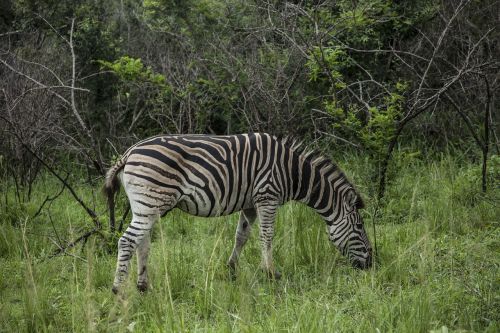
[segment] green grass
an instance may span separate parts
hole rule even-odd
[[[46,259],[55,248],[56,233],[65,240],[72,240],[92,224],[75,202],[66,194],[51,205],[53,228],[47,212],[33,220],[29,217],[48,194],[57,191],[58,185],[47,177],[37,184],[33,202],[23,206],[1,206],[0,263],[0,331],[11,332],[35,331],[58,332],[78,331],[145,332],[185,331],[248,332],[296,331],[301,332],[403,332],[455,331],[498,332],[500,315],[500,245],[498,188],[483,196],[478,191],[477,168],[455,158],[445,157],[436,162],[424,162],[418,159],[395,158],[396,166],[388,191],[382,217],[377,220],[378,263],[374,269],[367,271],[354,270],[328,241],[323,222],[310,209],[298,204],[288,204],[279,211],[274,247],[276,264],[284,275],[281,281],[271,282],[259,270],[260,250],[255,227],[242,256],[236,281],[231,281],[225,264],[231,252],[237,216],[211,219],[196,218],[175,211],[155,226],[149,267],[151,290],[142,296],[135,289],[135,257],[131,275],[122,294],[116,297],[110,291],[115,267],[115,254],[106,251],[101,237],[92,237],[83,249],[79,246],[65,256]],[[365,212],[365,224],[373,241],[372,216],[374,209],[369,193],[372,189],[367,161],[358,157],[349,157],[341,164],[367,198],[368,207]],[[92,199],[89,189],[82,186],[78,191],[88,200]],[[102,215],[106,212],[102,200],[97,209]]]

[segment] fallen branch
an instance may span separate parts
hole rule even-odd
[[[66,253],[67,250],[72,248],[82,241],[85,243],[90,236],[94,234],[99,232],[101,229],[96,227],[89,231],[88,231],[76,239],[65,246],[63,247],[60,246],[57,250],[55,250],[53,254],[52,254],[47,258],[52,258],[60,254],[65,253]]]
[[[32,219],[36,218],[41,212],[44,206],[49,202],[51,202],[58,198],[63,192],[65,188],[64,183],[63,185],[58,193],[52,197],[49,196],[48,195],[40,206],[36,213],[32,216]],[[67,181],[69,175],[68,173],[65,180]]]

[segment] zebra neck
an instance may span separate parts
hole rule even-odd
[[[345,186],[349,184],[343,173],[333,164],[326,164],[313,162],[303,166],[301,176],[301,181],[297,192],[292,200],[300,201],[316,211],[330,225],[337,215],[337,209],[340,203],[338,199],[339,197],[338,192]]]

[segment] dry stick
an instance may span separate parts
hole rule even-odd
[[[484,140],[482,172],[482,191],[486,193],[487,187],[487,181],[486,177],[487,167],[487,159],[489,148],[489,125],[490,111],[491,113],[490,106],[491,94],[489,82],[486,75],[482,75],[486,85],[487,91],[487,99],[485,111],[484,124]]]
[[[20,33],[24,32],[21,30],[17,30],[15,31],[11,31],[3,33],[0,34],[0,37],[11,35]]]
[[[482,191],[486,193],[487,187],[486,181],[487,163],[487,157],[489,149],[489,127],[490,107],[491,93],[489,83],[484,73],[482,76],[485,81],[487,89],[487,98],[485,111],[484,124],[484,138],[482,141],[481,139],[474,129],[471,121],[466,114],[462,112],[460,108],[452,98],[446,92],[445,96],[453,107],[457,112],[463,120],[466,126],[473,137],[476,143],[479,147],[483,153],[482,170]]]
[[[73,37],[74,25],[75,19],[73,18],[71,22],[70,39],[68,43],[70,48],[72,60],[71,87],[73,88],[70,90],[71,104],[72,110],[74,114],[81,126],[89,137],[92,138],[91,134],[76,108],[74,86],[75,88],[76,68],[76,58],[73,45]]]
[[[123,227],[124,222],[128,215],[130,211],[130,204],[128,204],[126,209],[123,215],[119,225],[118,231],[122,233]]]
[[[373,257],[376,259],[378,256],[378,251],[376,233],[376,222],[379,212],[380,204],[380,200],[377,199],[374,213],[372,217],[373,234],[374,242],[374,253]],[[377,261],[373,260],[373,263],[376,264],[376,262]]]
[[[86,242],[89,237],[94,234],[100,231],[100,227],[96,227],[87,232],[68,244],[64,247],[61,247],[53,252],[48,258],[52,258],[62,253],[78,244],[80,241]]]
[[[65,186],[63,185],[58,193],[52,197],[49,196],[48,195],[40,206],[36,213],[32,216],[32,219],[36,218],[41,212],[43,208],[47,202],[51,202],[58,198],[63,192],[65,188]],[[67,181],[69,177],[69,174],[67,174],[65,181]]]
[[[392,138],[387,149],[386,154],[382,162],[380,169],[379,184],[379,188],[377,198],[378,203],[383,197],[385,193],[386,177],[388,165],[392,155],[392,152],[402,131],[404,127],[404,123],[402,126],[401,124],[397,126],[397,129]]]
[[[76,107],[75,96],[76,67],[76,57],[74,49],[73,39],[74,27],[75,18],[72,18],[71,24],[70,37],[69,41],[67,41],[71,52],[72,64],[71,89],[70,92],[71,101],[70,105],[75,116],[83,129],[90,140],[93,149],[97,155],[97,159],[89,156],[93,163],[95,168],[101,175],[105,175],[104,169],[102,165],[102,158],[100,150],[95,141],[94,137],[89,129],[81,117]]]
[[[73,17],[71,21],[70,36],[69,40],[60,34],[45,18],[38,14],[37,14],[57,35],[67,43],[70,49],[71,53],[72,60],[72,64],[71,91],[71,102],[65,98],[61,96],[56,94],[56,96],[63,100],[66,103],[70,105],[73,113],[80,125],[89,137],[91,138],[90,132],[85,124],[76,107],[74,96],[75,85],[76,71],[76,58],[74,50],[73,41],[74,24],[75,20]],[[16,71],[18,73],[24,76],[30,80],[41,86],[46,86],[39,82],[38,82],[27,75],[23,73]],[[4,64],[10,68],[5,62]],[[57,80],[61,82],[60,78]]]
[[[466,117],[468,116],[462,112],[460,108],[456,103],[454,99],[448,94],[443,94],[457,112],[462,119],[466,125],[466,126],[473,137],[477,145],[483,150],[483,143],[473,128],[470,118]]]
[[[410,121],[414,119],[421,114],[438,101],[437,97],[434,102],[426,104],[418,110],[414,112],[409,112],[396,126],[396,131],[393,136],[391,140],[387,149],[386,154],[382,162],[380,173],[379,183],[378,200],[382,199],[385,193],[386,177],[389,160],[391,159],[392,153],[394,149],[399,137],[403,130]]]
[[[49,219],[51,223],[51,225],[56,236],[58,243],[56,244],[59,249],[62,249],[62,245],[61,247],[62,241],[56,228],[55,227],[52,217],[49,209],[48,213]]]

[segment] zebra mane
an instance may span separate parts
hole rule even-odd
[[[282,138],[278,138],[283,144],[287,148],[303,157],[305,161],[307,161],[314,165],[318,166],[322,170],[326,172],[335,170],[339,173],[339,177],[343,177],[355,193],[357,198],[356,206],[360,209],[364,208],[365,205],[363,200],[356,188],[349,180],[343,171],[339,168],[337,164],[329,158],[325,157],[323,153],[305,144],[304,141],[290,136],[286,136]]]
[[[290,136],[286,136],[285,138],[279,139],[284,145],[287,148],[303,157],[305,161],[307,161],[319,167],[325,171],[333,170],[337,170],[345,177],[344,173],[340,169],[336,163],[329,158],[324,156],[324,154],[316,149],[309,146],[305,144],[303,140],[300,140]]]

